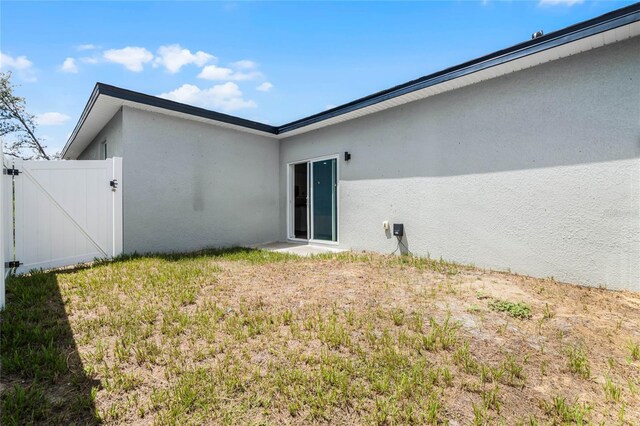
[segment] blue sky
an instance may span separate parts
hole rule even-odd
[[[7,2],[0,2],[0,46],[2,71],[11,70],[19,87],[16,92],[27,99],[28,110],[39,117],[38,135],[45,138],[51,152],[59,151],[64,145],[97,81],[168,98],[275,125],[282,124],[526,40],[537,30],[552,31],[633,3],[628,1],[546,0],[527,2],[489,2],[307,2]]]

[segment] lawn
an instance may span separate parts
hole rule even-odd
[[[7,280],[7,309],[1,316],[1,424],[45,423],[50,424],[134,423],[143,424],[447,424],[640,424],[640,294],[583,287],[426,259],[347,253],[306,258],[248,249],[126,258],[74,270],[39,273]]]

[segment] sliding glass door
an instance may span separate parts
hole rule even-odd
[[[337,158],[328,158],[328,159],[308,161],[290,165],[291,186],[289,196],[291,210],[290,215],[289,234],[290,238],[322,242],[337,242],[337,231],[338,227],[337,218],[337,182]]]

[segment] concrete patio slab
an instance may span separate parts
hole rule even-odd
[[[270,243],[260,244],[249,246],[252,248],[260,249],[277,252],[294,254],[301,256],[308,256],[329,253],[337,253],[347,251],[347,250],[325,246],[301,243],[283,242],[272,242]]]

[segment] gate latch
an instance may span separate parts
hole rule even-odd
[[[118,183],[116,179],[114,179],[110,181],[110,188],[111,186],[114,191],[117,189],[118,186]]]
[[[5,168],[7,169],[3,169],[3,174],[5,174],[11,176],[18,176],[20,172],[18,169],[12,168]]]

